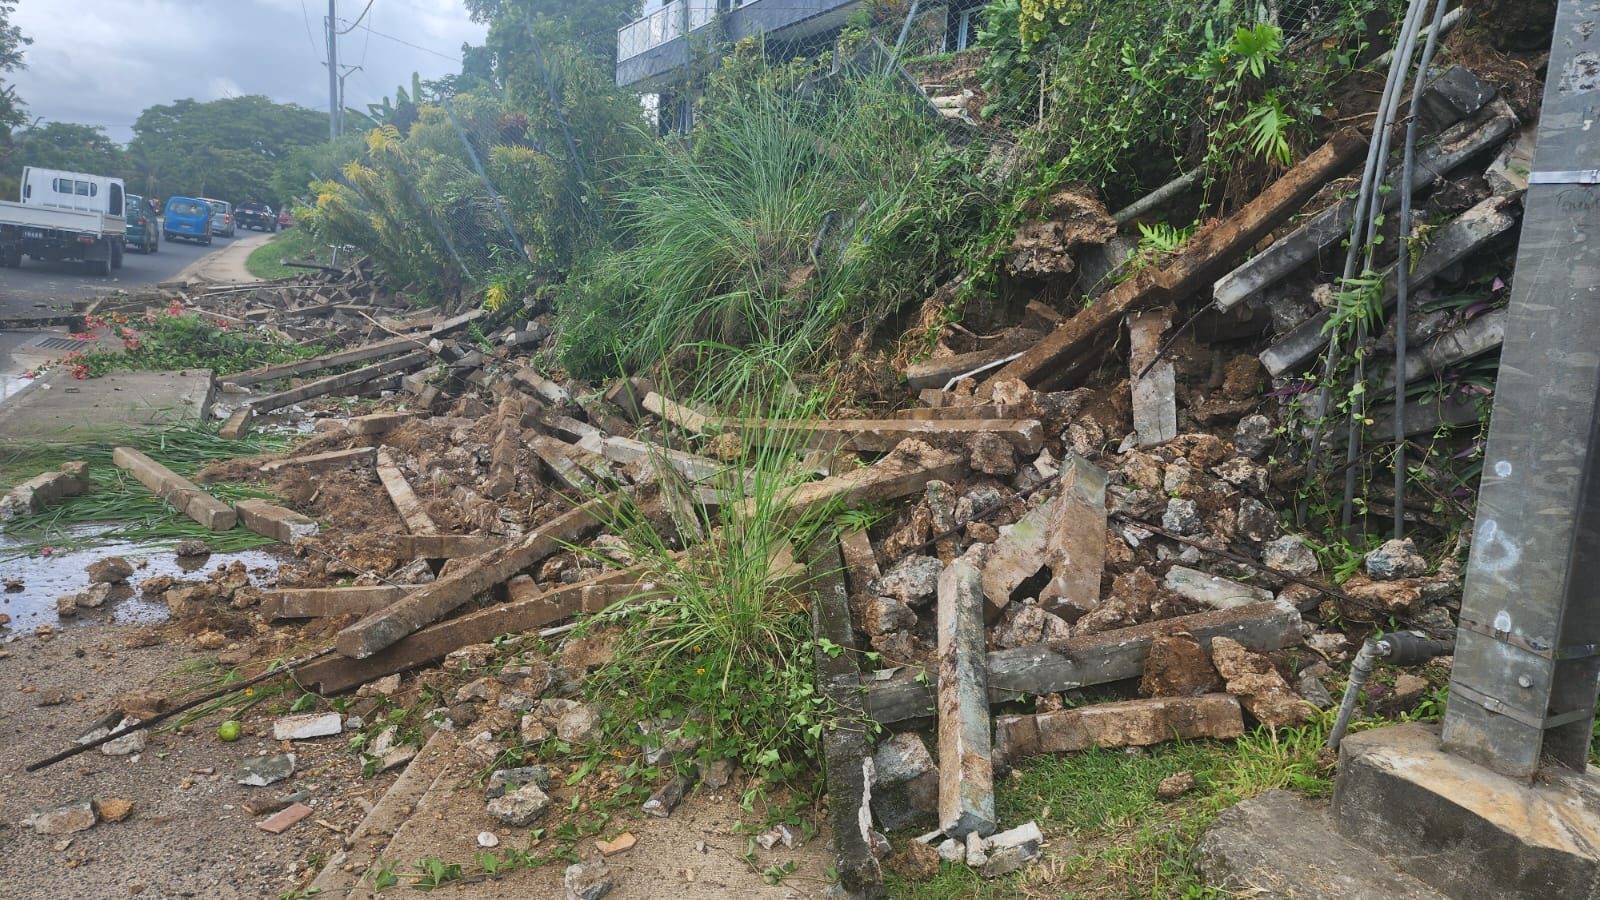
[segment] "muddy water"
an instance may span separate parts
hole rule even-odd
[[[199,580],[220,565],[228,565],[237,560],[243,562],[256,583],[275,574],[279,560],[270,549],[180,558],[168,547],[113,542],[90,549],[39,556],[6,559],[11,541],[0,535],[0,579],[21,579],[25,585],[20,592],[0,592],[0,611],[12,617],[9,625],[0,627],[0,639],[34,629],[43,624],[59,627],[110,623],[123,624],[148,624],[163,621],[169,613],[161,599],[146,600],[135,590],[114,590],[111,600],[98,609],[80,609],[76,617],[57,617],[57,598],[85,590],[89,584],[86,566],[108,556],[123,556],[136,568],[128,584],[135,588],[141,580],[159,575]],[[89,536],[105,529],[91,527],[73,532],[75,537]]]

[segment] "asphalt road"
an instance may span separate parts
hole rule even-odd
[[[224,248],[236,240],[257,232],[240,232],[236,238],[214,237],[210,247],[186,242],[161,242],[158,253],[146,256],[135,252],[125,254],[123,267],[104,277],[87,275],[81,263],[25,260],[20,269],[0,268],[0,319],[35,319],[70,313],[72,301],[87,299],[108,290],[140,288],[170,279],[183,269],[210,253]]]

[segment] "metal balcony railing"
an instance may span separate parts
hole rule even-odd
[[[675,0],[618,30],[617,63],[622,62],[668,42],[686,33],[700,29],[711,22],[717,11],[717,0]]]

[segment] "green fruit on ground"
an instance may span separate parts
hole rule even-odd
[[[220,740],[226,742],[231,742],[236,741],[240,738],[242,730],[240,722],[236,720],[226,720],[219,725],[217,734]]]

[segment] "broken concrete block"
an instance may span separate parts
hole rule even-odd
[[[1009,475],[1015,473],[1017,468],[1015,447],[997,433],[985,432],[974,436],[969,443],[970,456],[969,465],[974,471],[994,475]]]
[[[993,646],[998,649],[1012,648],[1044,643],[1063,641],[1071,636],[1071,627],[1064,619],[1045,611],[1032,602],[1010,608],[1000,624],[995,629],[992,636]]]
[[[869,636],[877,636],[914,627],[918,622],[916,613],[902,601],[892,597],[870,596],[861,605],[862,627]]]
[[[683,799],[689,785],[687,777],[681,775],[675,775],[654,791],[641,807],[642,811],[650,815],[661,818],[668,818]]]
[[[119,556],[112,556],[98,560],[88,565],[87,570],[90,581],[94,583],[116,584],[126,582],[134,570],[132,565],[124,558]]]
[[[1039,753],[1075,752],[1095,747],[1147,746],[1174,739],[1224,739],[1240,737],[1244,732],[1239,700],[1228,694],[1210,694],[1197,697],[1170,697],[1123,701],[1029,715],[999,716],[995,721],[997,751],[1008,763]]]
[[[362,436],[383,434],[400,427],[416,417],[411,413],[377,413],[350,418],[345,421],[345,429],[349,434]]]
[[[316,536],[321,529],[315,520],[286,508],[258,499],[239,500],[235,505],[239,521],[248,530],[291,546],[303,538]]]
[[[1023,825],[991,836],[987,841],[986,855],[987,859],[980,870],[980,875],[987,880],[1014,873],[1042,856],[1043,837],[1035,822],[1030,822]]]
[[[610,892],[615,884],[615,878],[603,858],[596,858],[585,862],[571,865],[565,870],[563,877],[563,886],[566,900],[599,900]]]
[[[1236,427],[1234,438],[1234,450],[1242,456],[1253,459],[1258,458],[1272,447],[1276,440],[1275,428],[1267,416],[1260,414],[1252,414],[1241,419]]]
[[[1237,696],[1244,705],[1261,723],[1270,727],[1283,727],[1303,723],[1313,711],[1313,707],[1297,696],[1265,656],[1249,651],[1231,638],[1217,637],[1212,640],[1212,659],[1217,670],[1226,681],[1226,689],[1230,695]]]
[[[992,776],[990,721],[988,705],[984,617],[985,602],[981,573],[965,556],[951,564],[939,578],[937,619],[938,639],[938,727],[941,765],[939,803],[940,830],[953,837],[992,833],[996,824]]]
[[[124,756],[142,752],[146,745],[148,732],[144,730],[138,730],[101,745],[99,749],[104,755],[113,756]],[[109,733],[126,730],[138,725],[140,720],[135,718],[127,717],[121,719]]]
[[[1165,588],[1201,606],[1213,609],[1225,609],[1257,603],[1271,601],[1274,596],[1271,591],[1237,582],[1180,565],[1173,565],[1168,571],[1164,581]]]
[[[1220,690],[1222,683],[1204,648],[1194,636],[1185,632],[1158,636],[1152,640],[1139,688],[1141,694],[1158,697],[1185,696],[1198,696]]]
[[[63,464],[58,471],[43,473],[15,486],[0,499],[0,521],[43,511],[46,507],[67,497],[82,494],[89,489],[87,463],[76,461]]]
[[[499,822],[509,827],[526,827],[537,821],[547,812],[553,801],[537,784],[529,783],[507,792],[489,801],[486,805],[486,811]]]
[[[901,732],[879,745],[873,755],[873,778],[870,802],[874,820],[884,829],[901,829],[937,812],[938,776],[935,764],[920,735],[913,732]]]
[[[1427,560],[1418,553],[1412,539],[1390,539],[1367,554],[1364,559],[1364,567],[1368,576],[1380,580],[1391,580],[1420,577],[1427,574],[1428,566]]]
[[[296,754],[272,754],[247,758],[240,763],[236,775],[237,783],[249,786],[266,786],[288,778],[295,772]]]
[[[486,787],[485,800],[492,800],[504,795],[509,790],[513,790],[523,785],[532,784],[542,789],[548,789],[551,777],[549,769],[541,764],[523,767],[498,769],[492,773]]]
[[[341,714],[334,711],[326,713],[313,713],[287,716],[277,719],[273,725],[273,740],[303,740],[339,734],[344,730]]]
[[[1161,336],[1170,324],[1172,312],[1169,308],[1129,316],[1128,323],[1130,341],[1129,358],[1134,426],[1140,447],[1149,448],[1166,443],[1177,437],[1177,413],[1175,391],[1175,368],[1169,359],[1156,360],[1161,344]]]
[[[966,850],[963,843],[953,838],[948,838],[939,844],[936,849],[940,859],[945,862],[964,862],[966,854]]]
[[[1050,515],[1044,551],[1053,577],[1039,595],[1041,607],[1069,620],[1098,605],[1106,550],[1106,513],[1105,496],[1107,477],[1105,472],[1077,454],[1068,451],[1061,462],[1060,487],[1053,511]]]
[[[1010,604],[1017,589],[1040,573],[1046,562],[1046,548],[1050,532],[1050,525],[1057,505],[1063,501],[1058,497],[1054,497],[1031,510],[1015,523],[999,528],[999,536],[982,567],[982,583],[987,600],[985,618],[992,621]]]
[[[1267,567],[1293,576],[1306,577],[1315,575],[1319,568],[1315,553],[1302,537],[1290,534],[1269,542],[1263,548],[1262,561]]]
[[[919,606],[933,597],[939,586],[941,573],[945,570],[944,564],[934,556],[912,555],[902,559],[881,577],[869,584],[869,590],[876,595],[892,597],[912,606]]]
[[[99,821],[90,799],[83,799],[78,801],[38,811],[27,817],[26,824],[36,833],[42,835],[62,835],[84,831],[94,826]]]
[[[203,526],[213,531],[227,531],[234,527],[238,518],[233,508],[208,494],[192,482],[179,476],[139,451],[119,446],[113,453],[113,462],[117,467],[125,470],[158,497]]]
[[[1181,498],[1174,498],[1169,501],[1162,517],[1162,528],[1184,536],[1198,535],[1203,532],[1203,524],[1197,504],[1192,500]]]

